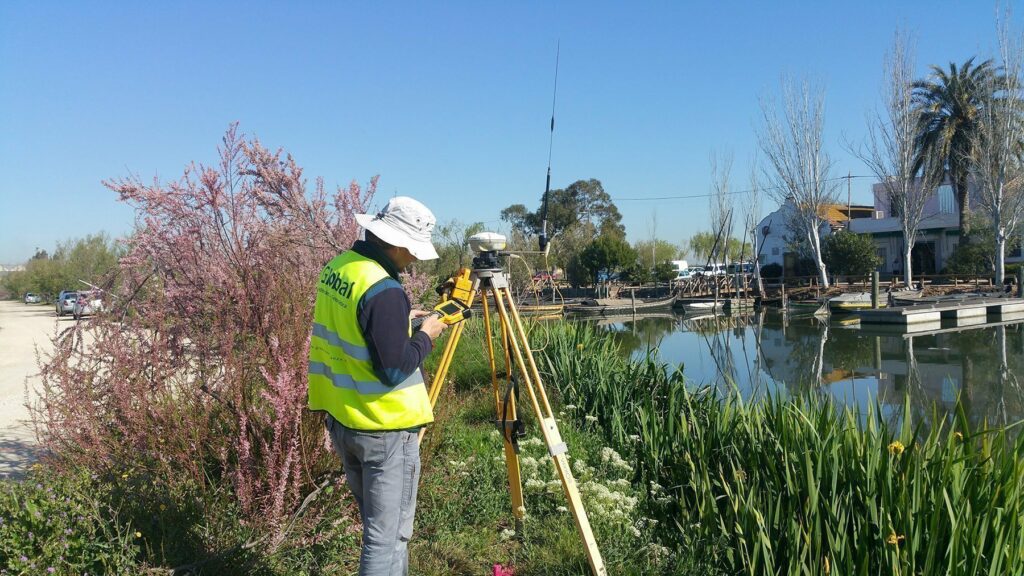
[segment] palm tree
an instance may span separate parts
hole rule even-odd
[[[947,71],[938,66],[931,66],[931,72],[926,79],[915,81],[913,98],[920,111],[917,141],[918,157],[915,169],[937,170],[940,183],[944,173],[948,174],[954,188],[959,206],[960,244],[964,246],[969,229],[968,175],[970,170],[969,164],[981,119],[981,109],[986,96],[985,91],[991,90],[998,73],[991,59],[975,65],[973,56],[960,67],[951,62]]]

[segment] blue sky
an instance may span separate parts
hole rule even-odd
[[[655,218],[658,237],[679,243],[707,226],[707,198],[636,202],[625,198],[708,194],[710,183],[709,153],[734,154],[733,188],[745,188],[756,144],[760,96],[777,93],[781,75],[810,76],[826,88],[826,136],[839,174],[867,175],[867,169],[841,147],[842,136],[857,142],[865,136],[865,113],[876,104],[881,86],[883,57],[898,27],[916,35],[918,68],[994,53],[995,3],[962,1],[796,2],[410,2],[406,3],[334,2],[28,2],[0,2],[0,264],[24,262],[38,246],[51,251],[58,241],[103,230],[116,236],[130,232],[135,218],[100,182],[133,173],[147,179],[175,180],[189,161],[213,162],[218,141],[231,122],[269,146],[292,152],[311,180],[321,175],[330,187],[380,176],[379,201],[397,193],[422,199],[442,221],[483,222],[500,229],[499,210],[514,202],[536,208],[544,188],[556,42],[562,43],[551,184],[561,188],[578,179],[597,178],[617,201],[631,240],[648,238]],[[870,179],[853,180],[853,202],[869,202]]]

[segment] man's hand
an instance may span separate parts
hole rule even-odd
[[[443,331],[448,326],[436,316],[431,314],[424,321],[420,328],[420,330],[424,332],[434,341]]]
[[[422,317],[431,314],[430,311],[414,309],[410,311],[409,319],[411,320],[415,318]]]

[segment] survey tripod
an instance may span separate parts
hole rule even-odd
[[[582,502],[578,487],[569,465],[566,445],[561,437],[521,319],[510,293],[508,277],[498,263],[498,250],[504,248],[504,237],[490,234],[489,239],[500,238],[500,244],[470,242],[478,256],[474,258],[472,268],[464,268],[441,287],[442,300],[457,302],[469,310],[478,295],[482,306],[483,323],[495,402],[498,428],[502,435],[516,532],[521,535],[526,513],[518,455],[518,439],[524,435],[524,426],[518,418],[513,385],[525,389],[541,430],[544,441],[553,460],[579,532],[583,539],[589,564],[594,575],[607,575],[603,561]],[[436,405],[466,323],[454,323],[429,390],[431,407]],[[501,344],[504,352],[505,372],[499,377],[491,324],[492,303],[499,319]],[[518,379],[513,379],[513,367],[517,370]],[[504,380],[505,391],[503,395],[500,380]],[[425,429],[420,432],[421,440]]]

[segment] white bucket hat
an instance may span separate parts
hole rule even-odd
[[[431,234],[435,226],[436,220],[433,214],[425,205],[410,197],[399,196],[391,199],[383,210],[376,214],[355,214],[357,223],[385,242],[394,246],[407,248],[411,254],[419,260],[428,260],[437,259],[438,255],[431,242]]]

